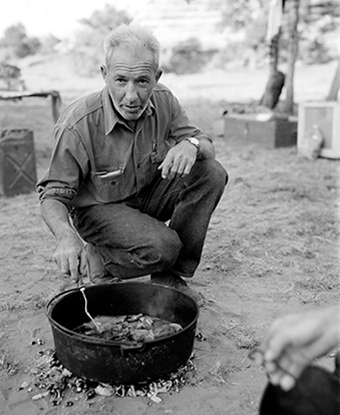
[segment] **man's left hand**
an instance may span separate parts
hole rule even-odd
[[[192,144],[187,140],[183,140],[175,146],[170,149],[167,154],[165,158],[161,164],[158,168],[158,170],[161,170],[162,178],[172,180],[179,177],[183,177],[187,176],[190,172],[192,167],[196,161],[198,149]]]

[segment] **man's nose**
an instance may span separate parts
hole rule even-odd
[[[135,85],[131,82],[129,82],[126,87],[126,89],[125,96],[128,101],[129,99],[129,102],[133,102],[138,99],[138,96],[137,91]]]

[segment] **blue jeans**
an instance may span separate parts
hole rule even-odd
[[[227,173],[220,163],[212,159],[196,161],[188,177],[171,180],[162,179],[160,175],[137,195],[121,202],[98,205],[77,209],[72,214],[73,223],[81,236],[85,241],[95,245],[103,259],[106,270],[112,275],[121,279],[133,278],[150,274],[164,272],[184,277],[192,277],[199,264],[208,227],[211,216],[221,197],[228,179]]]

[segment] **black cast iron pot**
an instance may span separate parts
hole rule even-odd
[[[188,360],[192,352],[198,316],[198,307],[195,301],[185,294],[175,289],[152,284],[133,282],[106,284],[86,287],[85,292],[88,302],[88,311],[94,317],[98,315],[114,316],[138,314],[142,313],[182,325],[183,329],[177,333],[159,338],[155,340],[132,344],[93,338],[74,332],[75,328],[89,320],[84,308],[84,299],[80,289],[73,289],[57,295],[47,304],[47,315],[51,325],[55,346],[56,355],[63,365],[76,375],[89,380],[114,384],[133,384],[141,382],[154,380],[175,371]]]

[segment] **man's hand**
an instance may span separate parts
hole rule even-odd
[[[63,239],[59,240],[57,247],[53,255],[53,259],[55,260],[59,267],[60,271],[63,275],[71,276],[72,280],[76,282],[81,282],[81,277],[85,275],[86,271],[86,255],[84,245],[78,236],[74,232],[74,234],[69,235]]]
[[[56,200],[51,199],[44,201],[41,205],[41,210],[42,216],[48,226],[56,238],[57,242],[57,247],[53,255],[54,260],[56,261],[63,275],[70,275],[72,279],[76,282],[80,281],[82,276],[86,274],[86,256],[84,244],[71,224],[69,218],[67,207],[62,203]]]
[[[326,354],[333,348],[340,344],[340,306],[331,307],[299,314],[286,316],[275,321],[268,333],[263,343],[264,361],[265,368],[272,384],[276,385],[280,385],[282,389],[287,390],[291,389],[302,372],[313,360]]]
[[[184,177],[190,173],[191,169],[194,164],[196,160],[198,149],[192,144],[187,140],[183,140],[175,146],[170,149],[162,163],[158,168],[161,172],[162,178],[172,180],[178,177]]]

